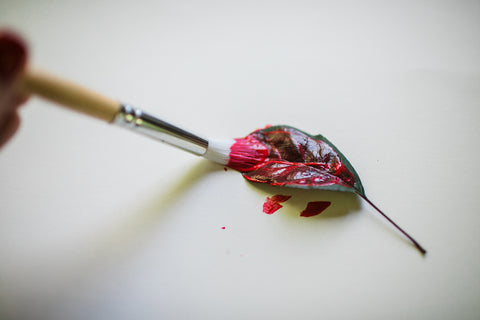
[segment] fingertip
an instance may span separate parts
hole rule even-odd
[[[23,39],[17,34],[11,31],[0,31],[0,81],[7,82],[12,80],[19,73],[24,69],[26,63],[27,57],[27,47]]]

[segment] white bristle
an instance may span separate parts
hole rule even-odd
[[[231,146],[236,142],[232,139],[208,139],[208,148],[206,152],[203,156],[204,158],[222,165],[228,165],[230,158],[230,150]]]

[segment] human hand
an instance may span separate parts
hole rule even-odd
[[[0,30],[0,148],[14,135],[20,124],[20,119],[18,113],[18,107],[27,100],[27,96],[21,94],[18,90],[18,83],[27,61],[27,48],[25,42],[17,35],[8,31]]]

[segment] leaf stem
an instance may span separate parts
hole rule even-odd
[[[372,202],[364,195],[360,194],[359,195],[369,204],[377,211],[394,226],[405,236],[413,243],[416,248],[420,251],[422,255],[425,255],[427,251],[414,239],[406,232],[400,227],[392,220],[382,211]]]

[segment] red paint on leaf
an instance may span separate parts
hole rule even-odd
[[[352,173],[343,164],[339,155],[327,142],[308,135],[294,128],[286,126],[276,126],[257,130],[242,139],[236,139],[231,148],[230,159],[228,166],[241,172],[245,178],[250,181],[270,184],[275,186],[286,185],[301,187],[322,187],[336,185],[348,188],[356,188],[355,179]]]
[[[267,214],[272,214],[278,210],[283,207],[280,203],[286,201],[291,198],[291,196],[285,195],[275,195],[270,198],[271,197],[267,197],[266,200],[263,205],[263,212]]]
[[[327,208],[330,206],[331,202],[327,201],[316,201],[312,202],[308,202],[306,209],[301,212],[300,216],[305,217],[311,217],[317,215],[321,213]]]

